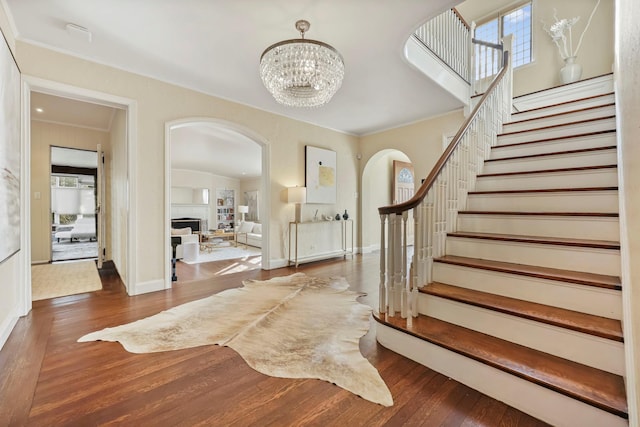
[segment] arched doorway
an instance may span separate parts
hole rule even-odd
[[[206,233],[225,230],[225,237],[229,234],[233,235],[241,221],[263,223],[261,242],[248,242],[252,249],[261,254],[260,260],[262,269],[269,269],[269,205],[270,196],[269,181],[269,145],[263,137],[244,127],[224,120],[204,118],[190,118],[170,122],[165,125],[165,176],[166,260],[165,287],[170,289],[172,281],[171,260],[173,251],[171,245],[171,229],[177,218],[199,220],[197,224]],[[202,190],[207,190],[209,202],[203,205],[185,204],[181,208],[171,203],[171,199],[185,190],[192,190],[201,194]],[[238,245],[247,244],[238,233]],[[172,160],[174,165],[179,164],[180,171],[172,166]]]
[[[364,167],[362,179],[362,249],[364,253],[374,251],[380,249],[380,217],[377,209],[382,206],[393,204],[394,174],[394,161],[398,161],[406,163],[410,163],[409,157],[401,151],[394,149],[386,149],[378,152],[371,156]]]

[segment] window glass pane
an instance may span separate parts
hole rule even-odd
[[[59,187],[70,187],[74,188],[78,186],[78,179],[77,177],[65,176],[59,176]]]
[[[531,62],[531,4],[529,3],[507,14],[502,17],[502,35],[514,34],[513,68]]]
[[[480,45],[475,45],[476,73],[476,80],[482,79],[496,74],[499,68],[498,64],[499,60],[493,49]],[[499,43],[499,21],[497,18],[482,25],[477,26],[475,30],[475,37],[476,39],[492,43]]]

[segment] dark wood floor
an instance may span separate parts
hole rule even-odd
[[[360,300],[374,307],[377,299],[378,255],[365,255],[346,260],[340,259],[304,265],[297,269],[260,270],[245,268],[232,261],[192,265],[178,263],[179,280],[172,290],[131,297],[126,296],[121,281],[113,270],[102,270],[103,291],[35,302],[31,313],[20,320],[0,354],[0,426],[84,426],[107,425],[160,426],[278,426],[301,425],[334,426],[420,425],[425,426],[539,426],[543,423],[380,346],[371,331],[361,339],[361,351],[379,371],[393,394],[394,406],[387,408],[366,401],[336,386],[320,380],[297,380],[268,377],[253,370],[230,348],[214,346],[152,354],[130,354],[120,344],[103,342],[77,343],[78,338],[88,332],[146,317],[173,306],[204,297],[228,288],[240,286],[242,279],[265,279],[301,271],[311,275],[345,276],[354,291],[370,292]]]

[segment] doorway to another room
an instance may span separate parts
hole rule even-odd
[[[56,147],[51,147],[51,261],[55,262],[86,259],[94,259],[98,258],[97,218],[96,214],[97,194],[98,153],[94,151]]]

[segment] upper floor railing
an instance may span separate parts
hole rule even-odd
[[[510,119],[512,99],[512,71],[509,59],[511,36],[504,39],[504,47],[497,44],[494,48],[500,50],[503,61],[501,70],[466,120],[423,183],[412,198],[403,203],[379,208],[381,225],[379,311],[393,317],[398,310],[403,317],[418,315],[417,299],[419,288],[430,282],[433,259],[445,254],[445,239],[448,232],[455,231],[458,211],[464,207],[468,190],[474,186],[476,178],[496,141],[504,122]],[[409,220],[413,221],[414,236],[408,236]]]
[[[455,9],[450,9],[432,19],[418,28],[413,36],[454,71],[464,80],[470,84],[472,76],[471,69],[471,38],[470,27]]]

